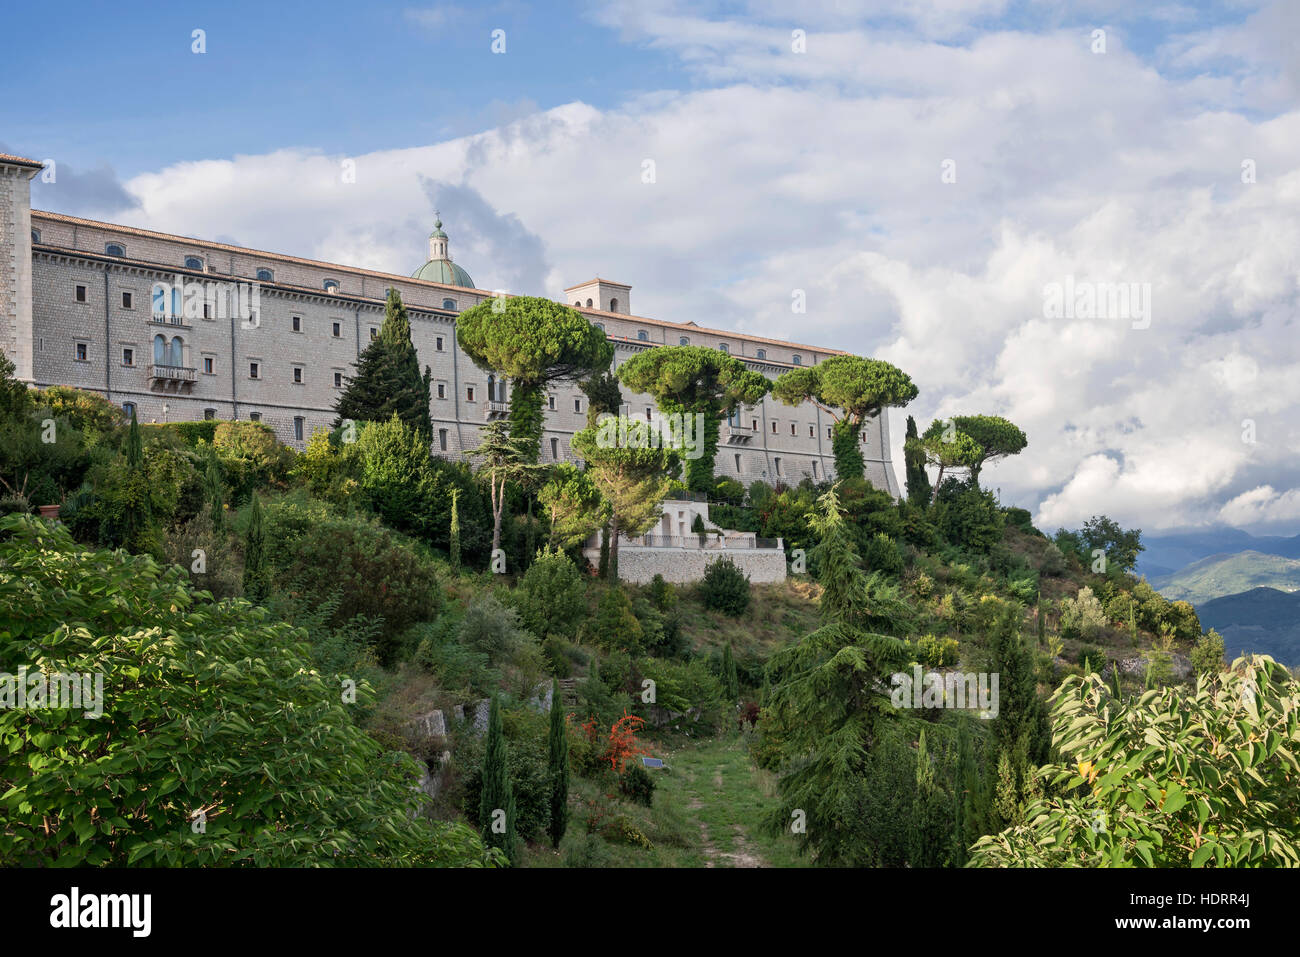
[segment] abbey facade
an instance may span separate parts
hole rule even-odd
[[[421,365],[430,367],[434,453],[452,457],[478,445],[478,427],[508,411],[509,383],[474,365],[456,344],[457,314],[495,294],[475,287],[468,273],[450,258],[448,238],[439,222],[429,240],[428,261],[408,277],[198,240],[30,209],[30,182],[43,168],[36,162],[0,153],[0,347],[16,365],[18,379],[37,387],[63,384],[99,393],[147,422],[219,419],[263,421],[289,446],[302,449],[314,430],[331,427],[334,407],[357,358],[382,324],[387,289],[395,288],[406,304]],[[703,345],[725,350],[769,378],[837,354],[836,350],[637,316],[630,309],[630,286],[597,278],[566,289],[564,300],[604,332],[615,347],[615,366],[640,351],[664,345]],[[810,402],[790,408],[769,396],[722,425],[715,468],[719,475],[772,484],[834,478],[829,417]],[[560,383],[547,395],[542,461],[574,459],[568,440],[587,420],[586,398],[575,383]],[[882,414],[861,431],[867,479],[897,496],[899,486],[889,459],[888,417]],[[656,412],[653,399],[624,390],[625,414],[650,417]]]

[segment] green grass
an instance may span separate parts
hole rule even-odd
[[[727,736],[654,750],[655,755],[664,758],[665,768],[651,772],[657,785],[651,809],[617,799],[605,802],[612,813],[625,815],[654,845],[650,849],[612,841],[586,832],[587,802],[600,799],[602,788],[593,780],[571,777],[569,828],[558,852],[545,845],[527,848],[522,864],[531,867],[561,867],[581,854],[592,867],[669,867],[802,866],[793,837],[768,835],[761,826],[762,819],[777,804],[772,776],[753,767],[744,736],[735,731]]]
[[[819,587],[801,575],[777,584],[751,586],[751,605],[741,617],[734,618],[706,609],[695,588],[679,586],[678,591],[683,632],[694,650],[707,654],[730,643],[737,653],[753,653],[765,658],[783,644],[811,632],[819,626]]]

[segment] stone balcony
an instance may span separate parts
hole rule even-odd
[[[722,435],[725,444],[732,445],[748,444],[756,435],[756,430],[748,426],[724,422],[722,426]]]
[[[149,368],[150,385],[153,391],[178,392],[190,393],[194,384],[197,380],[197,369],[179,366],[152,364]]]
[[[509,413],[509,403],[505,401],[500,401],[490,400],[484,403],[484,418],[488,421],[507,417]]]

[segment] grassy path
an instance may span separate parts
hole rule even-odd
[[[697,867],[770,867],[799,866],[793,839],[788,836],[771,837],[762,829],[762,820],[775,804],[775,791],[770,776],[753,768],[742,735],[738,734],[686,745],[663,754],[668,770],[656,779],[662,796],[684,808],[687,821],[699,834]]]

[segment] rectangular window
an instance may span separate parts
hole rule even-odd
[[[652,407],[645,407],[645,415],[647,422],[652,421]]]
[[[774,419],[771,424],[772,427],[771,430],[773,434],[776,434],[778,430],[778,424]]]
[[[123,291],[121,294],[122,309],[133,309],[133,296],[131,292],[127,291]]]
[[[556,408],[555,397],[554,395],[548,395],[548,409],[553,411]]]
[[[332,333],[333,337],[337,338],[341,338],[341,323],[337,321],[332,323]]]
[[[299,416],[300,417],[294,417],[294,436],[296,441],[302,441],[304,436],[304,418]]]
[[[758,419],[751,419],[751,427],[754,432],[757,432],[758,428]]]
[[[214,361],[213,357],[203,357],[203,372],[210,375],[214,373]]]
[[[249,416],[250,421],[257,422],[261,421],[261,412],[251,412]]]
[[[472,402],[474,401],[474,393],[475,391],[473,386],[467,386],[467,401]]]
[[[791,423],[790,430],[791,428],[791,435],[794,436],[797,434],[797,427],[795,423]]]
[[[75,357],[77,361],[88,361],[88,348],[86,343],[75,343]]]
[[[259,363],[255,362],[250,362],[249,367],[249,377],[252,379],[259,379]]]
[[[436,338],[436,351],[440,352],[444,351],[444,338],[440,336]]]
[[[334,372],[334,388],[341,388],[343,383],[342,382],[343,377],[341,372]]]
[[[293,382],[296,384],[302,384],[303,380],[303,369],[300,367],[293,367]]]
[[[812,464],[813,477],[815,481],[819,478],[818,473],[818,463],[814,460]]]
[[[439,429],[439,450],[444,452],[448,450],[448,431],[445,429]]]
[[[291,330],[294,332],[302,332],[302,321],[300,316],[291,316]]]
[[[741,461],[741,457],[739,453],[734,456],[735,462],[735,468],[738,474],[742,473]]]
[[[207,320],[212,318],[211,311],[211,304],[204,301],[202,313],[202,318]]]
[[[832,427],[827,426],[827,440],[832,439]]]
[[[815,438],[815,426],[809,424],[809,434],[810,438]]]
[[[581,413],[581,400],[575,397],[574,402],[574,409],[575,413]]]
[[[130,348],[124,348],[122,351],[122,365],[127,366],[134,366],[134,351]]]
[[[777,456],[774,460],[775,472],[776,476],[780,477],[782,473],[781,466],[781,459]]]
[[[370,327],[369,334],[370,340],[374,341],[377,337],[377,327]]]
[[[446,385],[440,382],[437,386],[437,399],[446,399]]]
[[[87,287],[84,285],[76,285],[75,290],[75,301],[83,303],[87,301]]]
[[[204,420],[214,420],[216,417],[216,410],[211,408],[204,409]]]
[[[551,453],[553,461],[558,461],[558,439],[553,437],[550,440]]]

